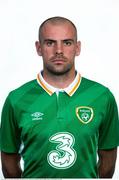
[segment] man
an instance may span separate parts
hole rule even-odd
[[[119,144],[119,122],[116,102],[112,94],[109,89],[100,84],[82,77],[75,69],[75,56],[79,56],[81,49],[81,45],[80,41],[77,41],[77,31],[75,25],[68,19],[61,17],[52,17],[42,23],[39,29],[39,40],[35,43],[37,52],[43,59],[43,70],[38,74],[37,79],[29,82],[17,89],[11,92],[8,96],[5,102],[2,113],[1,130],[1,150],[2,168],[4,176],[8,178],[10,177],[37,178],[111,178],[114,172],[117,153],[117,147]],[[21,156],[24,161],[24,167],[22,172],[20,165]],[[97,154],[99,160],[97,161]]]

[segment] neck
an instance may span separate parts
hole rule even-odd
[[[66,74],[60,75],[55,75],[49,72],[47,72],[43,71],[43,77],[46,82],[56,88],[63,89],[67,87],[72,83],[75,78],[75,70],[71,72],[67,72]]]

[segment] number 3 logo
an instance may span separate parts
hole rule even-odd
[[[56,150],[52,150],[52,151],[48,153],[47,158],[49,164],[53,167],[57,169],[65,169],[69,168],[75,163],[77,156],[76,152],[73,148],[75,141],[75,139],[73,135],[67,132],[59,132],[61,133],[57,133],[50,137],[49,140],[52,143],[58,143],[57,147],[56,145]]]

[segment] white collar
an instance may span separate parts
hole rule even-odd
[[[61,92],[65,92],[70,96],[72,96],[78,88],[81,82],[81,78],[82,79],[79,73],[77,73],[75,78],[73,82],[67,87],[63,89],[59,89],[54,87],[46,82],[43,77],[41,73],[41,71],[37,76],[37,81],[40,86],[50,95],[52,95],[55,91],[56,93]]]

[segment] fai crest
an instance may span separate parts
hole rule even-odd
[[[79,106],[81,107],[77,107],[76,110],[76,115],[81,122],[85,124],[89,123],[92,119],[94,114],[93,111],[94,110],[90,107],[84,106]]]

